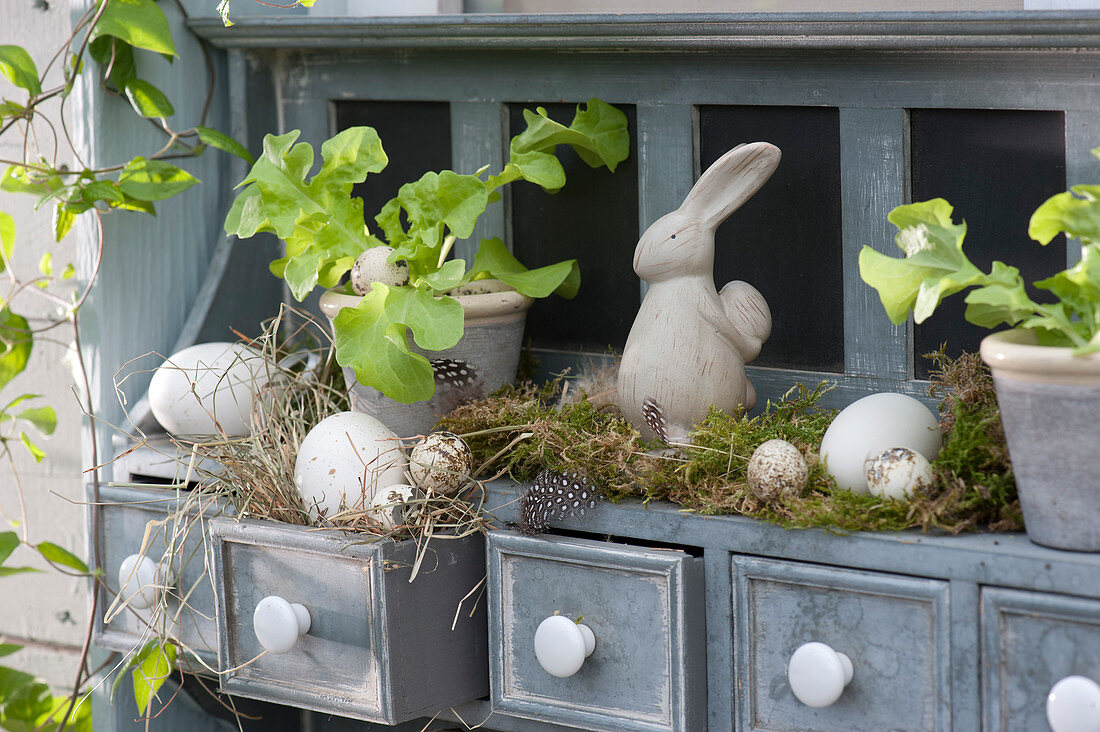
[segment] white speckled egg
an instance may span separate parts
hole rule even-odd
[[[866,463],[871,459],[892,447],[906,447],[919,453],[929,460],[934,460],[942,446],[937,417],[924,404],[910,396],[894,393],[878,393],[857,400],[840,412],[827,429],[822,441],[820,452],[826,469],[836,480],[839,488],[867,494]]]
[[[229,437],[245,436],[251,433],[251,416],[254,398],[268,388],[271,381],[281,379],[276,369],[257,350],[239,343],[209,342],[188,347],[174,354],[158,367],[151,380],[148,393],[151,410],[160,424],[172,435],[206,436],[219,434],[218,427]]]
[[[395,250],[391,247],[383,245],[370,248],[361,254],[356,260],[352,268],[349,278],[353,289],[358,295],[365,295],[370,291],[372,283],[377,282],[387,285],[406,285],[409,280],[409,270],[406,262],[389,262],[388,258]]]
[[[930,486],[933,480],[933,471],[930,463],[923,455],[908,448],[890,448],[868,462],[866,468],[866,477],[871,494],[890,499],[904,499],[909,497],[915,488],[922,486]]]
[[[321,515],[331,518],[339,511],[342,502],[349,508],[363,508],[369,505],[379,488],[403,483],[407,462],[396,435],[376,418],[359,412],[341,412],[326,418],[311,429],[302,442],[296,460],[294,474],[295,482],[312,518],[316,519]]]
[[[436,432],[428,435],[411,450],[410,457],[410,473],[415,483],[428,494],[451,495],[458,493],[467,483],[473,466],[473,458],[471,450],[461,438],[451,432]]]
[[[779,439],[771,439],[759,445],[752,454],[747,467],[747,481],[754,495],[762,501],[769,502],[778,501],[785,497],[798,495],[805,487],[808,475],[808,467],[804,457],[799,449],[789,442]]]
[[[372,518],[388,530],[393,530],[395,526],[407,524],[409,520],[410,507],[407,502],[417,499],[421,496],[419,489],[406,484],[398,484],[377,491],[370,503],[370,513]]]

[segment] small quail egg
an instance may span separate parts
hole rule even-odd
[[[775,502],[787,497],[797,496],[805,487],[808,475],[808,469],[806,461],[799,449],[789,442],[779,439],[773,439],[765,442],[756,448],[748,463],[747,470],[747,478],[750,489],[756,497],[765,502]]]
[[[413,448],[410,454],[410,473],[415,483],[427,494],[450,495],[457,494],[466,484],[473,466],[473,457],[469,446],[458,436],[449,432],[435,432],[427,436]]]
[[[391,247],[383,245],[371,248],[362,253],[356,260],[351,270],[350,279],[353,290],[360,295],[365,295],[370,291],[372,283],[377,282],[387,285],[399,286],[407,284],[409,280],[408,266],[406,262],[389,262],[388,258],[395,250]]]
[[[886,450],[866,463],[866,478],[871,494],[890,499],[905,499],[917,488],[931,485],[933,478],[933,471],[930,462],[921,454],[908,448],[899,447]]]
[[[372,518],[379,523],[387,530],[391,531],[398,525],[408,524],[410,508],[408,503],[420,497],[420,491],[415,487],[404,484],[397,484],[381,490],[375,494],[370,504],[369,511]]]

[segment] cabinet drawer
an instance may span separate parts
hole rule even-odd
[[[987,731],[1035,731],[1048,729],[1046,717],[1046,699],[1051,688],[1060,680],[1071,675],[1084,676],[1100,682],[1100,601],[1006,589],[984,588],[982,592],[982,681],[985,713],[982,728]]]
[[[267,522],[222,520],[211,521],[210,540],[217,596],[223,692],[391,725],[488,694],[486,636],[484,604],[476,605],[470,592],[483,581],[485,570],[484,539],[480,534],[457,540],[433,539],[415,581],[409,582],[417,552],[414,541],[354,543],[362,539],[339,532],[322,532]],[[256,635],[253,618],[257,605],[269,595],[306,607],[311,628],[286,653],[265,652]]]
[[[706,668],[702,561],[680,551],[652,549],[572,538],[532,538],[509,532],[489,533],[489,575],[490,670],[494,711],[591,730],[700,730],[706,728]],[[535,656],[534,637],[543,620],[556,614],[582,622],[593,630],[595,649],[575,674],[564,678],[550,675]]]
[[[739,730],[868,730],[950,730],[950,708],[948,583],[944,582],[745,557],[733,556],[735,706]],[[823,643],[851,659],[852,679],[833,704],[815,709],[795,697],[788,679],[788,664],[796,649],[808,642]]]
[[[97,645],[126,652],[148,639],[150,622],[162,633],[177,638],[212,669],[217,664],[217,637],[213,585],[206,566],[204,536],[207,519],[222,512],[222,506],[207,498],[195,501],[169,523],[164,520],[186,506],[188,499],[171,490],[154,487],[145,488],[100,486],[99,504],[95,504],[90,485],[86,490],[89,510],[97,513],[104,580],[110,591],[98,586],[99,597],[94,625],[94,640]],[[167,606],[155,612],[150,608],[126,607],[114,610],[108,623],[106,617],[120,589],[120,568],[127,557],[141,553],[145,541],[144,557],[163,566],[171,565],[171,588],[167,594]],[[185,652],[180,657],[191,664],[188,670],[200,673],[207,671]],[[89,548],[89,556],[94,556],[94,548]],[[180,598],[186,598],[182,610]]]

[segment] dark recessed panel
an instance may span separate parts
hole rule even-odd
[[[945,198],[954,206],[955,221],[965,220],[968,228],[964,251],[979,268],[988,272],[994,259],[1018,267],[1026,283],[1046,277],[1065,267],[1066,253],[1063,236],[1043,248],[1026,235],[1030,215],[1046,198],[1065,189],[1065,125],[1063,112],[998,110],[914,110],[910,111],[911,139],[912,201]],[[991,332],[965,322],[964,292],[944,300],[933,316],[915,328],[915,372],[918,378],[928,378],[930,362],[921,356],[947,343],[948,353],[977,352],[981,338]],[[1031,289],[1030,296],[1039,301],[1050,296]]]
[[[581,284],[579,295],[568,301],[555,295],[537,302],[528,313],[527,336],[538,347],[603,351],[609,346],[622,350],[639,304],[639,285],[631,265],[638,236],[636,121],[634,106],[616,105],[627,115],[631,142],[629,157],[611,173],[605,168],[591,169],[568,147],[559,145],[558,154],[568,178],[565,187],[552,196],[536,185],[521,180],[511,184],[512,236],[515,256],[531,269],[575,257],[580,264]],[[509,107],[511,136],[525,129],[522,110],[544,105],[553,119],[567,126],[573,120],[576,104],[514,104]]]
[[[782,160],[772,178],[716,231],[714,279],[719,289],[730,280],[744,280],[760,290],[769,304],[773,322],[772,333],[754,365],[840,372],[843,368],[843,315],[839,116],[836,108],[717,106],[699,108],[699,132],[701,171],[738,144],[759,141],[774,143],[782,151]]]
[[[390,162],[382,172],[369,175],[364,183],[355,186],[354,194],[364,200],[364,211],[368,226],[372,232],[378,230],[373,218],[387,202],[395,196],[402,185],[417,180],[426,172],[451,168],[450,104],[442,102],[341,101],[334,103],[336,130],[343,130],[349,127],[363,125],[371,126],[377,131]],[[315,150],[316,155],[319,163],[320,151]]]

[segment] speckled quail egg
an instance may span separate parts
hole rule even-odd
[[[391,247],[383,245],[370,248],[364,252],[356,259],[350,274],[350,280],[353,290],[360,295],[365,295],[370,291],[372,283],[377,282],[387,285],[393,285],[398,286],[407,284],[409,280],[408,266],[406,262],[389,262],[388,258],[395,250]]]
[[[436,432],[428,435],[411,450],[410,457],[410,473],[414,481],[425,493],[449,496],[456,494],[467,484],[473,465],[473,457],[469,446],[458,436],[449,432]]]
[[[773,439],[760,444],[752,454],[747,467],[747,478],[750,489],[756,497],[765,502],[775,502],[787,497],[797,496],[805,487],[808,475],[808,467],[805,459],[800,450],[789,442],[779,439]]]
[[[871,494],[890,499],[906,499],[917,488],[931,485],[933,478],[933,471],[930,462],[920,453],[904,447],[897,447],[886,450],[867,462],[866,477]]]
[[[412,507],[408,503],[421,497],[421,493],[416,487],[405,484],[396,484],[380,490],[376,492],[370,504],[370,516],[387,530],[392,531],[396,526],[408,524]]]
[[[839,488],[867,494],[868,488],[865,474],[867,461],[891,447],[907,447],[932,460],[938,455],[942,444],[937,415],[915,398],[899,393],[879,393],[864,397],[854,402],[840,412],[825,431],[820,448],[820,454],[826,470],[836,481]]]

